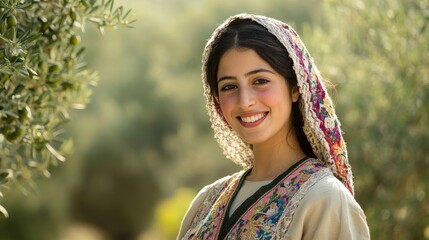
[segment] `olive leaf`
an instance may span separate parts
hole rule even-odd
[[[98,75],[92,69],[87,69],[83,57],[85,48],[80,46],[81,40],[79,31],[84,30],[85,22],[92,22],[103,32],[105,28],[113,28],[119,26],[129,26],[132,21],[128,21],[129,9],[125,14],[122,6],[115,8],[114,0],[70,0],[48,1],[0,0],[0,188],[4,188],[8,182],[13,182],[18,184],[23,181],[30,181],[35,176],[40,175],[49,176],[48,168],[66,160],[66,153],[70,152],[70,139],[64,135],[64,127],[70,120],[68,112],[71,108],[84,108],[89,101],[92,86],[98,81]],[[4,216],[8,216],[6,209],[0,205],[0,211]]]

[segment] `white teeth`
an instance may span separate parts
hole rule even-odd
[[[255,122],[259,120],[265,116],[264,112],[253,116],[247,117],[241,117],[241,119],[243,122],[250,123]]]

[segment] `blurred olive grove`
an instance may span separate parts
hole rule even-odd
[[[357,199],[366,213],[373,239],[429,239],[429,202],[428,198],[429,132],[427,128],[429,99],[429,28],[429,6],[426,0],[380,0],[346,1],[336,0],[282,1],[278,0],[264,1],[170,0],[166,1],[146,0],[117,1],[133,11],[136,22],[133,29],[120,29],[108,32],[103,36],[95,29],[88,28],[81,42],[87,47],[86,60],[92,69],[98,71],[100,80],[86,109],[73,111],[67,131],[74,138],[74,151],[65,162],[51,169],[51,179],[37,179],[37,187],[25,189],[28,194],[12,187],[1,202],[9,210],[10,218],[0,220],[0,239],[174,239],[184,212],[198,190],[216,179],[240,169],[223,156],[214,139],[205,111],[200,74],[201,53],[205,43],[216,26],[229,16],[241,12],[257,13],[280,19],[291,24],[300,34],[313,56],[324,77],[336,85],[333,95],[348,145],[350,162],[354,170]]]

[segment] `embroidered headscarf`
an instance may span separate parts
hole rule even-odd
[[[277,20],[263,16],[247,14],[239,14],[229,18],[215,30],[205,47],[203,55],[202,76],[203,80],[204,92],[207,102],[206,106],[215,136],[226,157],[245,168],[249,168],[253,166],[253,153],[250,145],[246,143],[230,128],[221,115],[216,99],[212,94],[207,78],[207,60],[214,46],[222,34],[228,27],[231,23],[238,19],[249,19],[261,25],[277,38],[286,49],[293,62],[293,66],[297,79],[297,84],[301,95],[300,100],[300,108],[303,118],[303,130],[312,149],[317,158],[327,166],[333,173],[349,190],[354,195],[354,190],[351,167],[348,163],[347,149],[340,128],[340,123],[335,113],[332,102],[324,85],[320,74],[309,53],[297,33],[289,25]]]

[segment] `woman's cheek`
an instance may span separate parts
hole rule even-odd
[[[291,101],[290,98],[287,93],[282,92],[282,88],[278,87],[279,88],[272,88],[265,91],[260,92],[259,97],[260,100],[264,105],[271,106],[279,104],[283,104],[286,105]]]
[[[233,115],[233,110],[235,105],[233,99],[229,97],[222,97],[221,95],[220,100],[220,107],[222,111],[223,115],[223,116],[229,125],[231,125],[231,119]]]

